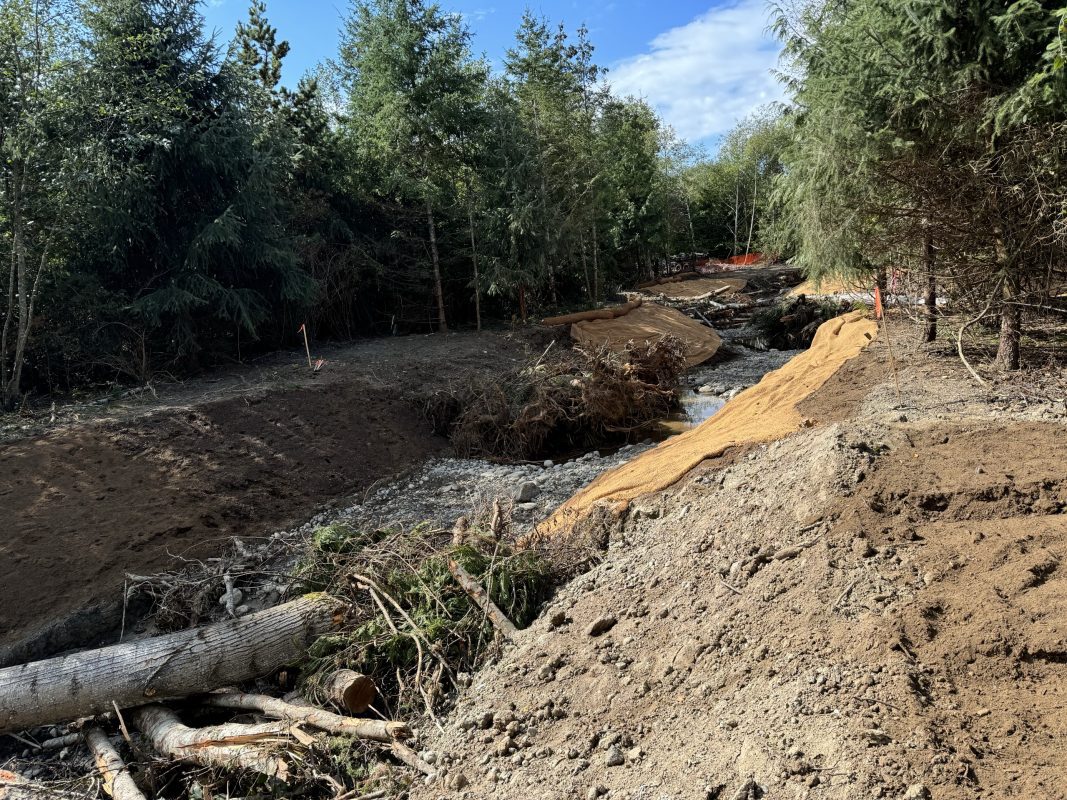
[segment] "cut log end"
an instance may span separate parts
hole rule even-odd
[[[373,703],[377,695],[377,690],[372,679],[355,671],[344,669],[333,673],[326,681],[326,690],[330,700],[337,706],[351,714],[357,714],[367,710]]]

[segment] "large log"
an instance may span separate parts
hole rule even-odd
[[[411,730],[406,723],[346,717],[313,707],[295,705],[269,696],[236,692],[219,692],[208,696],[205,701],[209,705],[231,709],[259,712],[267,716],[290,722],[302,722],[328,732],[388,743],[411,736]]]
[[[641,306],[643,301],[640,297],[619,306],[574,313],[566,315],[543,319],[543,324],[547,326],[568,325],[583,321],[618,318]]]
[[[121,707],[137,706],[153,700],[186,697],[259,677],[300,659],[315,638],[333,628],[340,620],[337,603],[324,594],[313,594],[248,616],[200,628],[21,665],[0,670],[0,733],[89,716],[111,710],[114,703]]]

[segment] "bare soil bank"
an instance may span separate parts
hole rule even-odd
[[[92,422],[73,422],[48,432],[0,445],[0,500],[7,526],[0,550],[0,661],[46,652],[88,639],[117,622],[125,573],[146,574],[175,566],[175,558],[202,558],[216,554],[229,536],[260,536],[308,516],[319,505],[342,498],[416,464],[448,445],[434,435],[409,398],[427,386],[444,385],[461,375],[502,369],[525,352],[523,344],[504,335],[484,334],[378,340],[331,352],[324,372],[312,378],[298,357],[283,357],[268,365],[162,390],[159,401],[91,410]],[[70,614],[95,603],[111,611],[69,619]]]

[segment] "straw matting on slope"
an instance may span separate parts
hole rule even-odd
[[[571,337],[577,343],[591,349],[606,346],[615,352],[624,353],[629,342],[655,341],[666,335],[672,335],[684,344],[686,364],[689,368],[705,362],[717,352],[722,341],[714,330],[691,319],[679,311],[652,303],[645,303],[622,316],[611,319],[596,319],[577,322],[571,328]]]
[[[720,278],[712,278],[708,277],[661,284],[643,289],[644,292],[660,295],[672,300],[680,300],[700,298],[724,289],[730,292],[742,291],[747,285],[747,280],[738,277]]]
[[[860,281],[842,278],[826,277],[819,281],[807,280],[790,291],[790,296],[824,296],[862,292],[870,293],[871,288],[862,286]]]
[[[877,324],[861,310],[825,322],[818,330],[811,348],[733,399],[719,412],[694,429],[668,440],[634,460],[601,476],[569,500],[537,528],[536,536],[553,536],[563,534],[600,502],[612,503],[619,512],[633,499],[667,489],[706,459],[720,455],[730,447],[779,439],[801,428],[804,421],[796,405],[825,383],[844,363],[858,355],[877,334]]]

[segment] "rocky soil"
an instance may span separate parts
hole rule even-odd
[[[1067,428],[1058,398],[1007,404],[1003,393],[978,391],[945,352],[919,352],[902,375],[899,400],[877,345],[805,405],[816,426],[777,443],[749,449],[722,466],[707,464],[665,493],[639,501],[613,531],[602,563],[561,590],[540,619],[498,661],[476,674],[443,727],[420,742],[440,776],[412,791],[416,798],[790,798],[1057,798],[1067,796],[1067,758],[1060,743],[1067,732],[1067,580],[1059,564],[1067,546]]]

